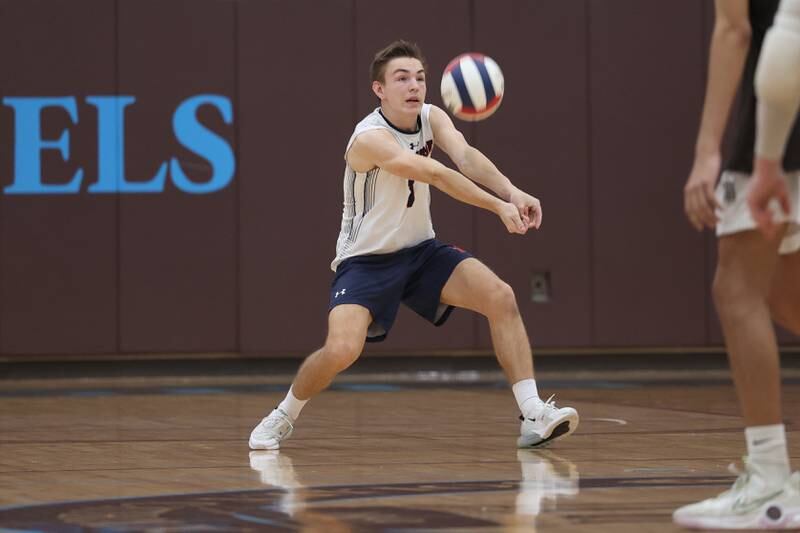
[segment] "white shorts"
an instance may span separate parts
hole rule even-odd
[[[747,196],[752,180],[748,174],[731,171],[724,171],[716,189],[716,196],[722,208],[716,212],[720,220],[716,227],[717,237],[756,229],[756,225],[751,215],[747,200]],[[778,223],[788,222],[789,226],[779,249],[779,253],[783,255],[794,253],[800,250],[800,172],[795,172],[787,175],[787,181],[791,211],[789,215],[785,215],[779,207],[777,200],[773,200],[770,206]]]

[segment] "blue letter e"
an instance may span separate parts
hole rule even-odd
[[[68,184],[42,184],[40,151],[44,149],[58,149],[65,162],[69,159],[69,132],[65,130],[57,140],[42,140],[41,135],[40,113],[42,109],[48,107],[60,107],[67,110],[74,124],[78,122],[76,102],[74,97],[9,97],[3,99],[3,103],[13,108],[15,113],[15,181],[4,189],[6,194],[66,194],[79,192],[84,170],[78,169]]]
[[[178,188],[188,193],[202,194],[214,192],[225,188],[232,180],[235,169],[235,160],[233,151],[227,141],[201,125],[196,116],[197,109],[206,103],[215,106],[220,112],[226,124],[232,124],[232,107],[229,98],[216,95],[197,95],[182,102],[173,115],[173,127],[176,137],[181,144],[193,152],[209,161],[212,168],[212,175],[209,181],[202,183],[196,183],[189,179],[183,171],[177,158],[171,158],[170,170],[173,181]]]

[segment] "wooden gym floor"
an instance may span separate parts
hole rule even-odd
[[[697,366],[690,357],[671,365],[604,368],[599,358],[587,369],[575,363],[565,371],[555,357],[538,375],[541,392],[578,409],[582,419],[577,433],[541,452],[514,449],[518,428],[515,403],[493,361],[471,357],[458,368],[412,370],[419,360],[410,359],[390,369],[342,375],[333,388],[307,405],[289,442],[278,452],[251,452],[246,444],[249,431],[281,399],[292,372],[272,373],[267,361],[254,373],[219,375],[181,375],[180,371],[65,376],[40,369],[0,374],[0,530],[22,531],[257,530],[292,531],[531,531],[608,532],[677,531],[669,519],[673,508],[723,491],[735,478],[726,468],[745,451],[735,395],[722,359]],[[784,405],[793,465],[800,465],[800,370],[785,370]]]

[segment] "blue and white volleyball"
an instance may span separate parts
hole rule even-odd
[[[467,121],[478,121],[488,118],[497,110],[502,100],[504,92],[504,78],[501,70],[497,63],[489,57],[478,53],[465,53],[454,58],[447,66],[443,74],[441,82],[441,94],[444,105],[455,117]]]

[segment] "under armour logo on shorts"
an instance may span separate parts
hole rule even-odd
[[[345,295],[346,291],[346,289],[342,289],[341,291],[337,291],[335,294],[335,298],[337,298],[341,295]]]
[[[723,182],[723,187],[724,201],[729,204],[735,202],[737,194],[734,180],[727,180]]]

